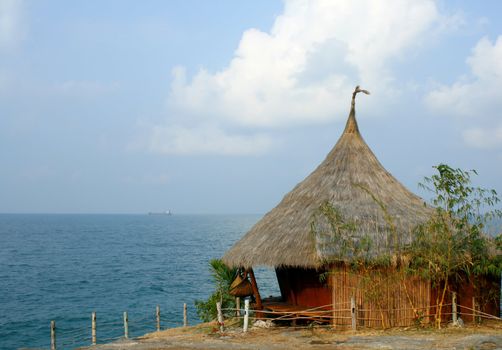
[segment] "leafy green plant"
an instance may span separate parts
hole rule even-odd
[[[390,246],[381,254],[374,254],[375,242],[369,234],[356,234],[357,224],[350,220],[345,219],[340,210],[328,202],[324,202],[313,216],[311,224],[311,231],[316,243],[316,248],[325,254],[325,263],[344,263],[351,271],[357,275],[357,289],[364,290],[364,298],[375,306],[379,312],[383,329],[389,326],[387,319],[389,319],[388,310],[388,292],[389,286],[397,286],[401,281],[397,266],[392,266],[390,253],[391,247],[397,250],[396,245],[397,240],[389,239],[384,241]],[[389,226],[389,233],[393,238],[397,232],[395,226],[383,203],[376,198],[371,192],[362,186],[356,185],[372,196],[373,200],[378,203],[385,215],[385,219]],[[330,271],[320,274],[321,283],[326,281]]]
[[[218,317],[217,316],[216,302],[222,302],[222,308],[235,308],[235,298],[229,294],[230,286],[237,274],[237,268],[231,268],[224,264],[222,260],[218,259],[213,259],[209,261],[211,275],[215,284],[215,291],[209,296],[207,300],[196,300],[195,304],[199,318],[204,322],[208,322]]]
[[[482,233],[487,221],[500,216],[501,212],[493,208],[500,201],[495,190],[488,190],[471,186],[471,175],[476,174],[475,170],[467,171],[452,168],[443,164],[434,167],[439,173],[426,178],[421,187],[431,192],[434,196],[432,203],[436,209],[434,215],[425,223],[418,226],[415,232],[414,240],[409,250],[411,257],[410,272],[430,281],[437,290],[435,322],[437,327],[441,327],[442,310],[448,290],[453,282],[462,280],[463,278],[483,274],[500,274],[502,267],[499,256],[493,257],[489,251],[490,240]],[[476,285],[476,278],[470,280]]]
[[[420,186],[433,194],[432,204],[435,210],[429,220],[416,228],[413,233],[413,242],[404,244],[400,239],[394,220],[387,210],[385,204],[363,185],[354,184],[368,193],[381,209],[388,229],[383,251],[375,252],[376,243],[371,235],[357,234],[356,223],[343,217],[340,210],[327,202],[322,205],[313,216],[311,224],[311,232],[316,249],[326,255],[326,263],[341,262],[350,267],[359,275],[359,288],[365,289],[365,297],[380,309],[383,327],[385,327],[385,318],[382,310],[388,309],[384,299],[389,286],[401,287],[414,311],[417,323],[421,323],[425,316],[414,306],[406,282],[410,276],[429,281],[437,291],[435,320],[437,327],[441,327],[441,319],[443,306],[452,283],[461,282],[467,278],[474,285],[477,301],[483,303],[499,299],[499,291],[485,278],[477,278],[482,275],[500,276],[502,269],[502,234],[492,239],[483,233],[485,226],[489,221],[502,216],[502,212],[494,207],[500,202],[496,191],[475,187],[471,183],[471,176],[477,174],[474,170],[464,171],[441,164],[434,167],[438,173],[426,178]],[[321,280],[326,280],[328,273],[321,274]]]
[[[357,265],[360,261],[368,260],[372,246],[372,242],[370,238],[366,236],[357,237],[355,233],[356,231],[356,224],[350,220],[346,220],[339,209],[328,202],[324,202],[317,210],[312,217],[311,226],[311,232],[312,238],[317,250],[321,252],[327,263],[337,261],[349,261]]]

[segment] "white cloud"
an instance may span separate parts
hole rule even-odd
[[[5,49],[12,48],[10,47],[15,46],[22,36],[23,31],[21,26],[22,8],[22,0],[0,0],[0,50]]]
[[[202,69],[191,79],[187,78],[183,68],[176,68],[169,98],[170,107],[182,114],[199,115],[248,126],[273,127],[303,123],[321,122],[346,115],[349,95],[355,85],[359,83],[378,95],[393,94],[392,79],[389,62],[420,44],[433,27],[447,21],[440,15],[434,1],[393,0],[384,2],[376,1],[312,1],[286,1],[283,14],[277,17],[269,34],[253,28],[245,31],[229,65],[219,72],[211,73]]]
[[[474,147],[484,149],[488,149],[502,147],[502,124],[497,127],[493,128],[474,128],[468,129],[463,132],[463,136],[466,143]]]
[[[212,126],[192,128],[188,128],[180,126],[167,126],[163,127],[157,126],[153,128],[150,140],[149,148],[151,151],[165,154],[188,155],[213,154],[226,155],[255,155],[263,153],[270,148],[272,141],[268,136],[260,134],[248,135],[229,135],[222,130]]]
[[[458,24],[459,18],[441,16],[434,0],[342,1],[322,0],[318,1],[286,0],[283,13],[277,17],[270,31],[266,32],[252,28],[244,32],[236,49],[227,66],[214,73],[202,68],[194,76],[188,76],[184,67],[175,67],[168,99],[169,117],[165,125],[151,129],[150,150],[172,154],[253,154],[264,152],[272,146],[271,138],[263,130],[327,122],[347,115],[353,89],[358,83],[375,95],[360,106],[363,110],[382,105],[398,94],[400,89],[394,88],[391,63],[423,45],[435,34]],[[249,130],[245,135],[232,133],[236,130]],[[263,133],[252,133],[259,128]]]
[[[493,44],[488,38],[482,38],[473,49],[471,54],[466,61],[470,71],[470,77],[464,76],[451,85],[439,85],[426,96],[425,102],[434,112],[459,118],[465,123],[471,124],[476,123],[476,127],[470,126],[464,131],[463,136],[467,144],[477,147],[492,148],[502,146],[500,130],[500,126],[495,128],[492,126],[499,124],[502,116],[501,110],[502,106],[502,36],[499,36]]]
[[[473,49],[471,54],[467,59],[467,63],[470,69],[472,77],[460,77],[452,86],[442,85],[438,86],[435,90],[431,91],[426,98],[426,103],[432,108],[437,111],[458,116],[477,117],[488,110],[492,110],[494,106],[502,106],[501,92],[502,84],[502,36],[499,36],[497,40],[492,44],[490,40],[486,38],[482,38]]]

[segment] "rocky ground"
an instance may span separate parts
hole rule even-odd
[[[283,327],[261,328],[252,327],[247,333],[243,333],[241,328],[228,326],[225,332],[219,333],[216,323],[208,323],[192,327],[177,328],[149,334],[133,340],[121,340],[110,344],[94,346],[82,349],[102,350],[129,349],[134,350],[191,349],[261,349],[265,350],[288,349],[337,349],[341,350],[358,349],[394,349],[413,350],[436,349],[502,349],[502,324],[498,322],[481,326],[468,326],[464,328],[447,328],[440,330],[425,328],[411,328],[376,331],[368,330],[352,331],[327,328],[301,328]]]

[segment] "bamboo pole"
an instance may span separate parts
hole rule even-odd
[[[218,322],[220,330],[220,332],[223,332],[224,330],[224,321],[223,317],[222,310],[221,302],[217,302],[216,306],[217,308],[217,312]]]
[[[473,317],[473,322],[477,323],[481,323],[481,317],[479,317],[478,312],[478,306],[479,306],[476,301],[476,298],[474,297],[472,297],[472,301]]]
[[[188,326],[187,311],[187,305],[185,302],[183,305],[183,323],[184,327],[187,327]]]
[[[257,310],[261,310],[263,309],[262,302],[257,283],[255,277],[254,272],[252,268],[249,268],[248,271],[250,277],[253,293],[255,297],[256,301],[256,308]],[[262,313],[258,312],[256,312],[256,316],[257,318],[261,318],[262,317]]]
[[[452,295],[452,321],[454,326],[457,326],[458,324],[457,305],[457,297],[456,292],[453,292]]]
[[[248,328],[249,318],[249,299],[246,298],[244,301],[244,319],[243,328],[243,332],[247,332]]]
[[[160,331],[160,307],[158,304],[156,307],[156,330],[159,331]]]
[[[56,350],[56,325],[54,320],[52,320],[50,324],[51,342],[51,350]]]
[[[351,299],[351,326],[353,331],[357,330],[356,329],[356,305],[354,296],[352,296]]]
[[[128,326],[128,313],[126,312],[123,313],[124,329],[124,337],[127,339],[129,337]]]
[[[92,345],[96,345],[97,341],[96,332],[96,313],[94,310],[91,315],[91,341]]]

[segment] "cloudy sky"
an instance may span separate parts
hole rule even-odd
[[[267,213],[281,198],[320,163],[338,139],[346,119],[354,86],[359,84],[373,94],[358,97],[357,109],[360,132],[384,166],[411,190],[423,196],[416,185],[440,162],[478,171],[477,185],[502,191],[502,1],[442,1],[422,0],[354,1],[194,0],[166,1],[33,1],[0,0],[0,212],[59,213],[139,213],[168,209],[176,213]]]

